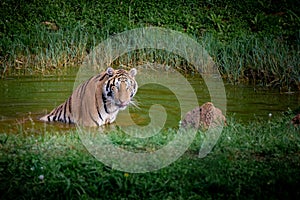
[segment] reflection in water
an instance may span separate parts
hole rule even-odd
[[[8,133],[15,132],[22,123],[32,124],[33,123],[43,125],[43,123],[37,121],[38,118],[63,102],[71,95],[76,74],[74,70],[65,76],[31,77],[9,78],[0,80],[0,91],[1,95],[0,104],[0,131]],[[272,116],[277,115],[284,111],[297,108],[300,103],[300,97],[299,93],[289,94],[281,94],[276,90],[254,90],[252,86],[238,86],[226,85],[227,103],[227,114],[231,114],[235,113],[235,118],[239,119],[243,121],[257,120],[257,116],[267,119],[271,112]],[[157,104],[162,105],[165,109],[168,115],[165,127],[176,127],[181,118],[180,113],[180,108],[179,103],[174,93],[167,88],[157,84],[148,84],[139,88],[139,90],[135,98],[139,108],[131,107],[129,110],[134,122],[141,126],[146,126],[149,122],[149,110],[153,104]],[[210,100],[209,93],[202,79],[195,75],[188,78],[196,92],[198,99],[200,105]],[[69,127],[61,124],[58,123],[50,125],[60,128]],[[122,119],[122,112],[118,117],[118,121],[123,121],[126,126],[126,119]]]

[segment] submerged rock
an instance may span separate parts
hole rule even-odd
[[[219,126],[226,125],[226,119],[221,110],[220,109],[215,107],[212,102],[208,102],[199,107],[197,107],[187,113],[184,119],[182,120],[181,127],[186,128],[193,128],[205,130],[209,128],[210,126],[213,127]]]

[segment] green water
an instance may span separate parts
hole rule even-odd
[[[1,95],[0,102],[0,131],[3,133],[14,133],[28,129],[33,126],[36,127],[45,127],[44,123],[38,121],[38,118],[51,110],[66,100],[72,92],[76,74],[76,70],[72,70],[65,75],[37,77],[13,77],[0,80],[0,91]],[[233,86],[225,83],[227,98],[227,115],[234,115],[236,119],[245,122],[253,120],[268,120],[270,112],[274,116],[279,115],[284,111],[297,108],[300,104],[300,97],[299,93],[287,94],[281,94],[276,90],[254,90],[253,86]],[[163,86],[155,84],[141,86],[135,98],[139,108],[130,107],[129,111],[134,122],[140,125],[146,125],[149,121],[149,108],[154,104],[158,104],[163,106],[167,113],[167,120],[165,124],[166,127],[176,127],[181,117],[179,103],[174,93]],[[199,76],[187,77],[196,92],[199,104],[210,101],[209,93],[202,79]],[[59,123],[46,124],[57,129],[69,128],[70,126]],[[121,118],[125,116],[121,112],[118,117],[118,121],[127,121]],[[45,130],[41,128],[38,132]]]

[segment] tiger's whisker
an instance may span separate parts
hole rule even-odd
[[[130,105],[132,105],[137,109],[141,110],[141,109],[138,104],[140,103],[136,101],[130,101]]]

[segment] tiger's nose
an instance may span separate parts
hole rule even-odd
[[[129,104],[127,103],[129,102],[120,100],[120,105],[123,106],[127,106]]]

